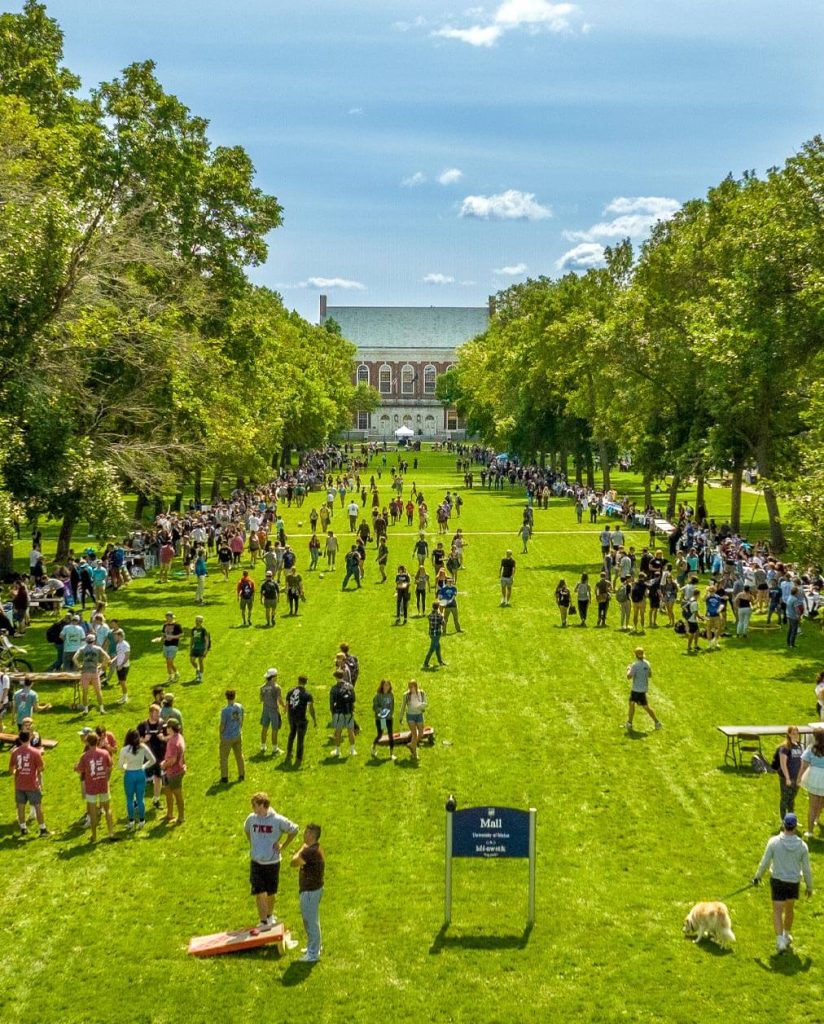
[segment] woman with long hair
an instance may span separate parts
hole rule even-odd
[[[588,573],[582,573],[579,583],[576,586],[576,595],[577,607],[580,620],[579,625],[586,628],[586,621],[588,609],[591,599],[591,589],[588,580]]]
[[[790,725],[787,730],[785,738],[777,751],[779,764],[778,773],[780,788],[780,819],[783,823],[785,815],[795,810],[795,800],[797,792],[799,772],[803,750],[800,740],[800,732],[798,726]]]
[[[394,749],[393,724],[394,712],[394,698],[391,681],[387,679],[382,679],[373,698],[373,710],[375,718],[376,736],[372,746],[372,756],[377,757],[378,743],[384,730],[387,734],[390,753],[390,760],[395,760]]]
[[[405,714],[410,731],[410,752],[413,759],[418,760],[417,747],[423,736],[424,722],[424,714],[427,704],[425,692],[419,688],[416,680],[412,679],[409,682],[403,698],[400,715],[400,719],[402,722]]]
[[[561,622],[561,628],[567,628],[567,619],[571,602],[571,593],[566,583],[565,579],[561,579],[555,589],[555,599],[559,610]]]
[[[129,823],[127,827],[131,830],[135,824],[135,811],[137,814],[137,828],[143,828],[145,821],[145,805],[146,769],[156,765],[156,758],[143,742],[137,729],[132,729],[127,732],[119,758],[119,766],[124,772],[124,785]]]

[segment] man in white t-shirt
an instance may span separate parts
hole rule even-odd
[[[652,671],[650,663],[645,658],[643,648],[639,647],[635,649],[635,661],[628,666],[626,673],[626,678],[631,681],[631,690],[629,701],[628,719],[623,727],[628,731],[632,731],[634,714],[636,706],[643,707],[654,723],[656,731],[664,727],[647,701],[647,694]]]

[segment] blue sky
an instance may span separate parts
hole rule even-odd
[[[259,185],[278,196],[285,209],[284,226],[272,234],[268,263],[250,272],[254,280],[278,289],[288,305],[316,321],[320,291],[334,304],[481,305],[490,294],[529,275],[552,275],[596,263],[602,246],[629,234],[639,243],[654,218],[667,215],[726,175],[782,163],[802,142],[824,129],[823,7],[819,0],[581,0],[578,4],[531,0],[503,0],[485,5],[380,0],[279,2],[274,0],[53,0],[47,7],[65,31],[66,63],[91,87],[133,61],[152,58],[163,85],[210,122],[213,143],[244,145],[256,165]]]

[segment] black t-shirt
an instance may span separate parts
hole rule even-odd
[[[163,630],[163,646],[178,646],[183,632],[182,626],[175,621],[174,623],[164,623]]]
[[[313,703],[313,697],[303,686],[296,686],[288,691],[286,698],[287,709],[290,720],[297,722],[307,722],[307,706]]]
[[[138,724],[137,728],[141,739],[145,741],[152,753],[158,761],[163,759],[165,748],[165,740],[163,739],[162,732],[164,725],[163,721],[152,722],[148,719]]]
[[[395,581],[397,592],[408,592],[411,580],[410,575],[405,572],[396,574]]]
[[[265,580],[261,585],[261,593],[265,600],[270,600],[276,598],[279,593],[279,585],[273,580]]]
[[[511,578],[514,573],[516,564],[514,559],[508,557],[501,560],[502,577]]]
[[[631,592],[631,600],[636,603],[640,603],[646,599],[647,591],[647,587],[645,581],[637,581],[632,585]]]

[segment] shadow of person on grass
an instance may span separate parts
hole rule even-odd
[[[282,979],[282,985],[285,987],[293,987],[305,982],[319,962],[309,962],[297,960],[290,963],[284,973]]]
[[[788,976],[809,972],[812,965],[812,958],[808,956],[802,958],[793,950],[791,949],[781,954],[774,954],[766,961],[760,958],[754,958],[754,963],[763,970],[773,974]]]

